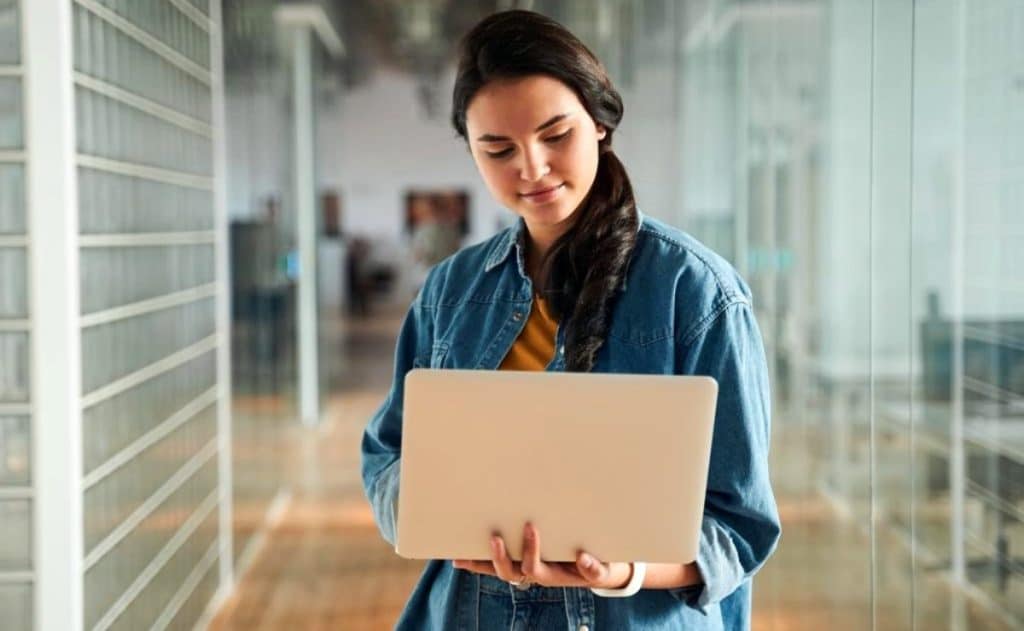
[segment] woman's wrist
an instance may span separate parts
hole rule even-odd
[[[616,563],[611,565],[611,570],[608,582],[609,584],[603,587],[609,589],[620,589],[628,585],[633,576],[634,566],[632,563]]]
[[[642,562],[634,562],[628,564],[631,570],[629,578],[624,586],[613,588],[591,588],[592,592],[599,596],[610,598],[628,597],[634,595],[642,588],[646,572],[646,564]]]
[[[703,579],[695,562],[686,564],[672,564],[656,563],[647,565],[643,588],[648,589],[671,589],[694,586],[703,584]]]

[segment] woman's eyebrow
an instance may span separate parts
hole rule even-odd
[[[534,130],[534,133],[539,132],[569,117],[572,113],[563,113],[552,117],[543,123]],[[503,142],[511,140],[507,137],[489,134],[485,134],[477,138],[477,141],[482,142]]]

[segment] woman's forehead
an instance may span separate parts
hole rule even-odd
[[[476,94],[467,108],[467,126],[473,136],[486,134],[532,133],[537,126],[560,114],[575,114],[583,108],[575,93],[567,86],[556,79],[541,75],[513,79],[494,80],[484,85]]]

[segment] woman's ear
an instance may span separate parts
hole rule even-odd
[[[597,137],[599,141],[604,139],[607,135],[607,131],[605,127],[600,124],[596,124]]]

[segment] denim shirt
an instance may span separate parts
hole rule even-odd
[[[455,569],[450,560],[429,560],[398,624],[399,629],[478,630],[521,628],[676,630],[748,629],[751,615],[751,578],[775,549],[781,526],[769,478],[770,398],[763,344],[753,315],[749,288],[729,264],[689,235],[643,215],[627,273],[614,306],[606,340],[597,357],[593,372],[711,375],[720,383],[697,565],[704,585],[675,589],[645,589],[628,598],[603,598],[586,589],[536,587],[520,592],[497,579]],[[407,314],[397,342],[393,383],[388,396],[367,425],[362,444],[364,486],[383,538],[394,545],[399,476],[404,376],[411,368],[497,369],[525,325],[533,299],[532,283],[525,272],[524,223],[520,222],[480,244],[462,250],[433,268]],[[547,370],[564,370],[564,331],[560,325],[556,337],[556,353]],[[551,618],[522,618],[545,602]]]

